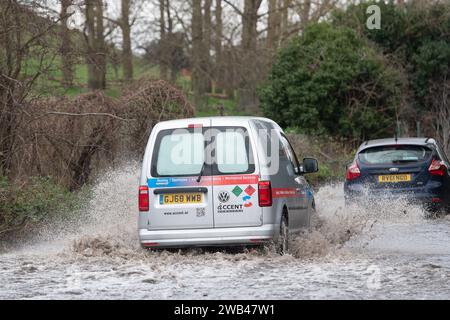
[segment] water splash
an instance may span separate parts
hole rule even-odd
[[[358,204],[346,205],[344,198],[343,184],[331,184],[321,187],[316,196],[317,212],[313,218],[311,230],[296,238],[292,246],[292,254],[299,258],[321,257],[332,253],[336,254],[349,243],[360,248],[364,248],[379,235],[379,231],[385,227],[398,224],[405,225],[421,224],[425,222],[425,213],[421,206],[412,204],[405,198],[398,198],[394,200],[383,201],[377,200],[367,200]]]
[[[391,202],[384,203],[376,202],[359,205],[346,206],[344,201],[343,184],[330,184],[321,187],[316,195],[317,212],[313,217],[311,229],[293,240],[291,246],[291,255],[296,258],[303,259],[308,259],[333,255],[340,255],[349,243],[354,247],[364,248],[379,235],[379,230],[386,226],[398,224],[408,224],[423,223],[424,212],[420,207],[409,204],[406,199],[397,199]],[[131,163],[118,170],[110,171],[99,179],[93,190],[92,197],[86,207],[86,213],[83,224],[71,241],[70,250],[75,253],[87,256],[119,256],[127,257],[134,255],[142,258],[144,251],[140,248],[137,236],[137,221],[136,194],[139,168],[137,163]],[[189,249],[185,250],[171,250],[172,253],[191,255],[201,253],[206,255],[213,254],[221,249],[208,250],[198,249]],[[275,255],[273,250],[268,248],[257,250],[251,250],[253,256],[258,255],[267,257]],[[236,252],[229,251],[232,255]]]

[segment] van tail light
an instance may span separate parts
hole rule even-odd
[[[436,160],[434,159],[431,164],[428,170],[431,175],[440,176],[444,176],[446,173],[447,168],[443,161]]]
[[[258,184],[258,188],[259,206],[262,207],[268,207],[272,206],[272,194],[271,185],[270,181],[260,181]]]
[[[349,181],[353,180],[360,177],[361,175],[360,169],[357,163],[356,162],[349,166],[346,172],[346,180]]]
[[[149,190],[147,186],[140,186],[139,189],[139,211],[144,212],[149,211]]]

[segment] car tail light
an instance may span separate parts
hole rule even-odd
[[[149,190],[147,186],[140,186],[139,189],[139,211],[149,211]]]
[[[446,172],[447,168],[443,161],[435,160],[433,160],[428,170],[431,175],[442,176],[444,176]]]
[[[188,124],[188,127],[189,129],[194,128],[201,128],[204,126],[201,124]]]
[[[272,206],[272,194],[271,185],[270,181],[260,181],[258,184],[258,188],[259,206],[262,207],[267,207]]]
[[[346,180],[349,181],[353,180],[361,176],[360,168],[359,167],[357,163],[356,162],[349,166],[346,172]]]

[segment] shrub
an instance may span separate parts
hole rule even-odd
[[[161,121],[182,118],[188,118],[194,116],[194,109],[188,101],[181,90],[176,88],[166,81],[160,80],[143,80],[131,85],[125,92],[120,101],[121,108],[120,115],[128,119],[134,119],[127,124],[125,135],[129,136],[126,140],[130,142],[127,147],[132,151],[140,154],[144,149],[148,138],[152,128],[155,124]]]
[[[50,215],[55,213],[67,203],[71,197],[69,190],[59,185],[50,177],[32,177],[26,181],[11,183],[4,177],[0,177],[0,237],[23,228],[30,224],[35,224],[44,220]]]
[[[141,154],[144,149],[149,134],[153,126],[159,121],[193,116],[194,110],[180,90],[163,81],[148,81],[144,80],[131,85],[120,100],[109,97],[100,91],[90,92],[73,98],[65,97],[37,98],[20,106],[25,110],[18,119],[17,139],[14,148],[12,161],[13,166],[8,178],[13,180],[31,176],[52,176],[57,183],[75,190],[87,183],[94,172],[113,165],[115,161],[128,151]]]
[[[286,129],[287,135],[300,161],[305,157],[312,157],[317,159],[319,163],[319,172],[315,174],[310,174],[306,175],[307,180],[315,187],[316,187],[325,183],[342,181],[345,176],[346,165],[351,162],[354,154],[353,150],[347,146],[344,142],[333,138],[325,137],[315,137],[297,133],[291,129]]]
[[[117,134],[122,121],[114,116],[117,112],[117,104],[115,100],[106,96],[101,92],[90,92],[73,98],[63,97],[41,98],[32,101],[28,107],[31,115],[31,120],[21,122],[20,130],[23,143],[17,147],[23,149],[17,153],[15,177],[32,176],[45,176],[50,175],[54,177],[58,183],[69,187],[73,190],[79,188],[88,181],[93,167],[98,167],[100,162],[111,161],[115,156],[117,141]]]
[[[279,52],[266,86],[260,89],[261,104],[265,115],[285,126],[294,127],[300,132],[311,134],[319,134],[344,138],[357,141],[394,133],[396,108],[399,104],[397,97],[401,86],[400,77],[393,68],[388,67],[384,58],[359,37],[355,31],[345,27],[334,27],[326,23],[319,23],[307,27],[302,36],[296,38]]]

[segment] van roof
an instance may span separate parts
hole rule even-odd
[[[230,121],[234,125],[239,122],[246,123],[251,120],[258,120],[273,123],[276,127],[280,127],[273,120],[266,118],[262,117],[244,116],[214,116],[210,117],[200,117],[192,118],[178,119],[163,121],[159,122],[156,126],[160,126],[166,128],[171,127],[175,127],[184,126],[190,122],[195,124],[195,121],[200,121],[202,122],[215,119],[223,121]]]
[[[426,145],[430,143],[435,143],[435,140],[433,138],[419,137],[408,137],[404,138],[390,138],[371,140],[365,141],[359,148],[358,152],[359,152],[365,149],[373,147],[389,145],[422,145],[422,146]]]

